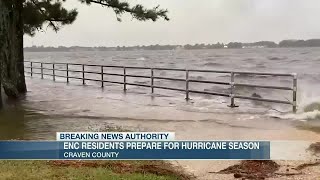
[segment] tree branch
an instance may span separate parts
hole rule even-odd
[[[159,16],[163,18],[168,21],[169,20],[170,20],[166,14],[168,11],[169,10],[159,9],[159,6],[156,7],[152,9],[144,9],[142,5],[139,5],[139,4],[133,7],[131,7],[126,3],[120,3],[119,1],[115,1],[107,0],[85,0],[85,2],[90,3],[101,4],[99,5],[105,6],[111,8],[115,11],[116,14],[122,14],[122,12],[126,12],[131,14],[135,18],[139,20],[145,20],[150,19],[154,21],[156,21],[157,20]]]
[[[51,19],[48,19],[47,15],[46,14],[41,8],[35,1],[36,0],[31,0],[32,3],[36,6],[40,13],[44,16],[47,21],[49,21],[49,23],[52,27],[54,30],[55,31],[57,32],[59,29],[54,23],[55,22]]]
[[[98,4],[112,8],[115,8],[123,10],[130,13],[131,12],[129,8],[123,8],[113,5],[107,3],[103,0],[88,0],[89,2]]]
[[[69,19],[55,19],[47,18],[44,20],[51,22],[64,22],[68,20]]]

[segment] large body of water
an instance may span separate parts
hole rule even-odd
[[[9,103],[8,108],[0,113],[1,132],[0,139],[53,139],[56,131],[99,130],[109,126],[122,126],[127,129],[176,131],[179,138],[213,139],[217,138],[228,139],[251,138],[256,139],[304,139],[296,125],[312,121],[312,126],[317,126],[316,120],[319,116],[319,111],[304,113],[303,107],[313,102],[320,102],[320,48],[300,48],[298,49],[243,49],[158,51],[98,52],[25,52],[25,60],[47,62],[60,62],[113,65],[203,69],[289,73],[298,73],[298,106],[299,110],[296,115],[291,113],[292,106],[269,103],[254,102],[249,100],[236,100],[236,104],[241,107],[232,109],[228,108],[229,98],[206,95],[191,94],[191,101],[185,102],[183,93],[156,89],[154,94],[150,94],[150,88],[128,86],[128,93],[123,93],[121,85],[107,84],[103,90],[98,82],[89,82],[83,87],[81,81],[73,80],[67,85],[65,78],[57,78],[56,82],[51,81],[52,77],[46,77],[42,80],[36,76],[32,78],[27,77],[28,93],[21,103]],[[265,85],[276,85],[292,87],[292,79],[280,77],[255,76],[236,76],[236,82],[241,82]],[[292,100],[292,93],[287,91],[252,88],[237,88],[235,93],[250,96],[255,92],[263,98],[285,100]],[[192,79],[230,82],[230,75],[203,73],[190,73]],[[229,87],[218,85],[191,83],[190,88],[196,90],[229,93]],[[160,80],[155,85],[185,88],[185,83]],[[156,71],[154,75],[167,77],[184,78],[184,73],[174,73],[166,71]],[[149,70],[129,70],[128,74],[151,75]],[[149,84],[149,79],[128,78],[129,82]],[[105,80],[122,81],[122,77],[111,77],[105,76]],[[105,71],[122,73],[122,70],[106,69]],[[75,72],[72,76],[82,76]],[[80,69],[75,66],[70,69]],[[92,72],[99,70],[91,68]],[[313,137],[306,135],[306,139]],[[62,74],[66,72],[56,72]]]

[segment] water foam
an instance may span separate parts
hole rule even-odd
[[[305,121],[320,120],[320,104],[319,102],[315,102],[307,105],[300,111],[297,112],[299,113],[293,114],[294,113],[286,114],[278,114],[276,115],[274,114],[271,116],[283,119],[290,119],[294,120]]]
[[[295,114],[290,114],[280,115],[279,118],[286,119],[291,119],[303,121],[314,120],[320,120],[320,112],[319,110],[316,110],[308,112],[303,112]]]

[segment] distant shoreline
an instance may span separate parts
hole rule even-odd
[[[64,47],[66,46],[52,47],[39,46],[25,47],[24,50],[26,52],[68,52],[91,51],[125,51],[148,50],[189,50],[212,49],[250,49],[273,48],[301,48],[320,47],[320,39],[311,39],[307,40],[284,40],[278,43],[278,44],[274,42],[270,41],[262,41],[250,43],[232,42],[226,44],[222,43],[210,44],[199,44],[189,45],[191,44],[183,45],[157,45],[159,44],[154,45],[144,46],[145,45],[139,46],[128,46],[106,47],[88,47],[78,46]]]
[[[24,52],[85,52],[83,51],[90,52],[113,52],[122,51],[126,52],[131,51],[166,51],[185,50],[187,51],[192,50],[212,50],[235,49],[284,49],[297,48],[301,49],[306,48],[320,48],[320,46],[318,47],[281,47],[267,48],[269,47],[263,48],[254,48],[249,47],[241,48],[219,48],[211,49],[207,48],[199,49],[139,49],[121,50],[103,50],[97,49],[93,47],[92,48],[88,48],[72,49],[73,48],[59,49],[45,50],[43,49],[32,49],[32,50],[24,48]]]

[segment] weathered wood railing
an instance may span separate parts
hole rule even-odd
[[[177,68],[155,68],[131,66],[98,65],[90,64],[68,63],[55,63],[41,62],[25,61],[26,74],[27,72],[32,76],[35,74],[39,74],[43,80],[44,75],[51,76],[55,82],[56,77],[66,78],[67,83],[69,83],[71,78],[81,80],[83,85],[87,81],[92,81],[101,82],[101,87],[104,87],[104,83],[111,83],[123,85],[123,90],[127,91],[127,85],[136,86],[147,87],[151,88],[151,93],[154,93],[154,89],[161,89],[178,91],[185,92],[185,99],[188,100],[190,99],[189,93],[193,93],[204,94],[217,96],[230,97],[230,107],[236,107],[235,103],[235,99],[244,99],[269,102],[292,105],[293,112],[297,112],[297,74],[295,73],[290,74],[278,73],[247,72],[228,71],[210,70],[181,69]],[[292,101],[287,101],[272,99],[268,99],[256,97],[239,95],[235,94],[235,87],[248,87],[272,89],[292,91]],[[292,87],[274,86],[258,85],[239,83],[235,83],[235,75],[254,75],[273,76],[292,77]],[[229,94],[217,92],[199,91],[189,89],[190,82],[225,85],[230,86],[230,92]],[[206,73],[211,73],[230,74],[230,82],[200,80],[190,79],[189,76],[191,72]],[[167,80],[185,82],[185,89],[171,87],[167,87],[154,85],[154,79],[163,80]],[[185,72],[185,78],[174,78],[155,76],[154,75],[155,70]],[[151,80],[150,85],[145,84],[131,83],[127,82],[127,77],[142,78],[147,78]],[[127,69],[150,70],[150,76],[141,75],[127,74]],[[123,82],[107,80],[103,79],[105,75],[112,76],[119,76],[123,77]],[[112,68],[123,69],[123,73],[107,73],[103,70],[106,68]],[[85,71],[86,67],[100,67],[100,72],[90,71]],[[101,75],[99,79],[95,78],[86,78],[85,74],[92,74]],[[71,70],[69,66],[80,66],[82,70]],[[70,76],[70,72],[77,73],[82,73],[81,77]],[[61,65],[65,66],[65,69],[57,69],[54,65]],[[57,75],[56,71],[66,72],[66,75]],[[44,70],[48,70],[52,71],[52,74],[44,73]],[[52,65],[52,68],[43,67],[45,65]],[[40,69],[40,72],[35,72],[34,69]],[[26,70],[30,68],[30,72]],[[28,67],[26,63],[30,65]]]

